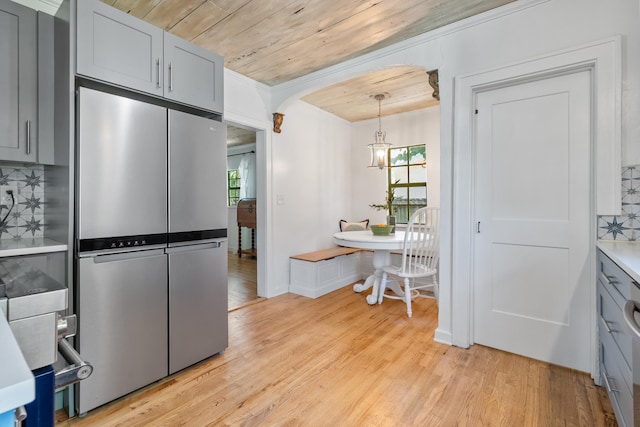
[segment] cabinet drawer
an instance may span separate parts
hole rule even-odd
[[[626,374],[622,371],[627,371],[626,365],[618,349],[607,334],[601,334],[601,366],[602,384],[606,388],[617,418],[618,424],[622,426],[633,426],[633,396],[627,382],[624,378]],[[628,371],[629,376],[631,371]]]
[[[624,322],[622,308],[614,300],[611,294],[603,284],[598,284],[598,326],[601,332],[610,335],[622,354],[626,364],[630,368],[632,365],[632,338],[629,329]]]
[[[598,279],[610,292],[612,296],[619,306],[623,307],[626,301],[630,298],[630,294],[632,283],[632,279],[627,274],[602,252],[598,250],[598,262],[597,271]]]

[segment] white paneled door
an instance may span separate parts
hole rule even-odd
[[[477,343],[583,371],[590,371],[591,299],[589,293],[591,230],[591,183],[590,178],[591,146],[591,76],[589,70],[576,72],[482,92],[477,95],[475,178],[474,204],[476,217],[473,266],[474,339]]]

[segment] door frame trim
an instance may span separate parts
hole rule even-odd
[[[257,291],[257,296],[269,298],[277,295],[277,291],[274,286],[272,263],[273,245],[271,221],[273,209],[270,196],[272,183],[270,168],[272,154],[271,149],[271,136],[270,127],[272,122],[256,120],[234,112],[227,109],[224,118],[224,123],[250,128],[256,131],[256,219],[257,225],[256,229]]]
[[[454,78],[454,103],[453,176],[452,254],[450,270],[452,299],[451,312],[453,345],[466,348],[473,344],[473,257],[474,191],[473,186],[475,154],[475,119],[476,95],[480,92],[583,70],[590,70],[592,77],[593,118],[592,123],[592,183],[592,218],[598,213],[615,214],[621,210],[620,192],[621,186],[621,37],[615,36],[597,42],[492,70]],[[591,323],[592,327],[591,340],[595,344],[595,260],[594,271],[589,284],[592,304]],[[592,374],[596,373],[596,347],[592,345]],[[591,230],[592,240],[595,244],[595,230]]]

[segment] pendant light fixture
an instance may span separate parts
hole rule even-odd
[[[369,167],[376,167],[380,169],[386,168],[388,164],[388,152],[391,144],[385,142],[386,132],[381,129],[381,101],[389,97],[389,93],[375,94],[371,97],[378,101],[379,107],[378,119],[379,123],[379,129],[375,133],[375,142],[368,145],[370,152],[370,163]]]

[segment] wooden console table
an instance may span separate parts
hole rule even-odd
[[[237,208],[238,238],[238,256],[240,257],[245,254],[256,257],[257,253],[255,247],[256,210],[256,198],[250,199],[242,199],[238,201]],[[242,227],[251,228],[251,249],[242,249]]]

